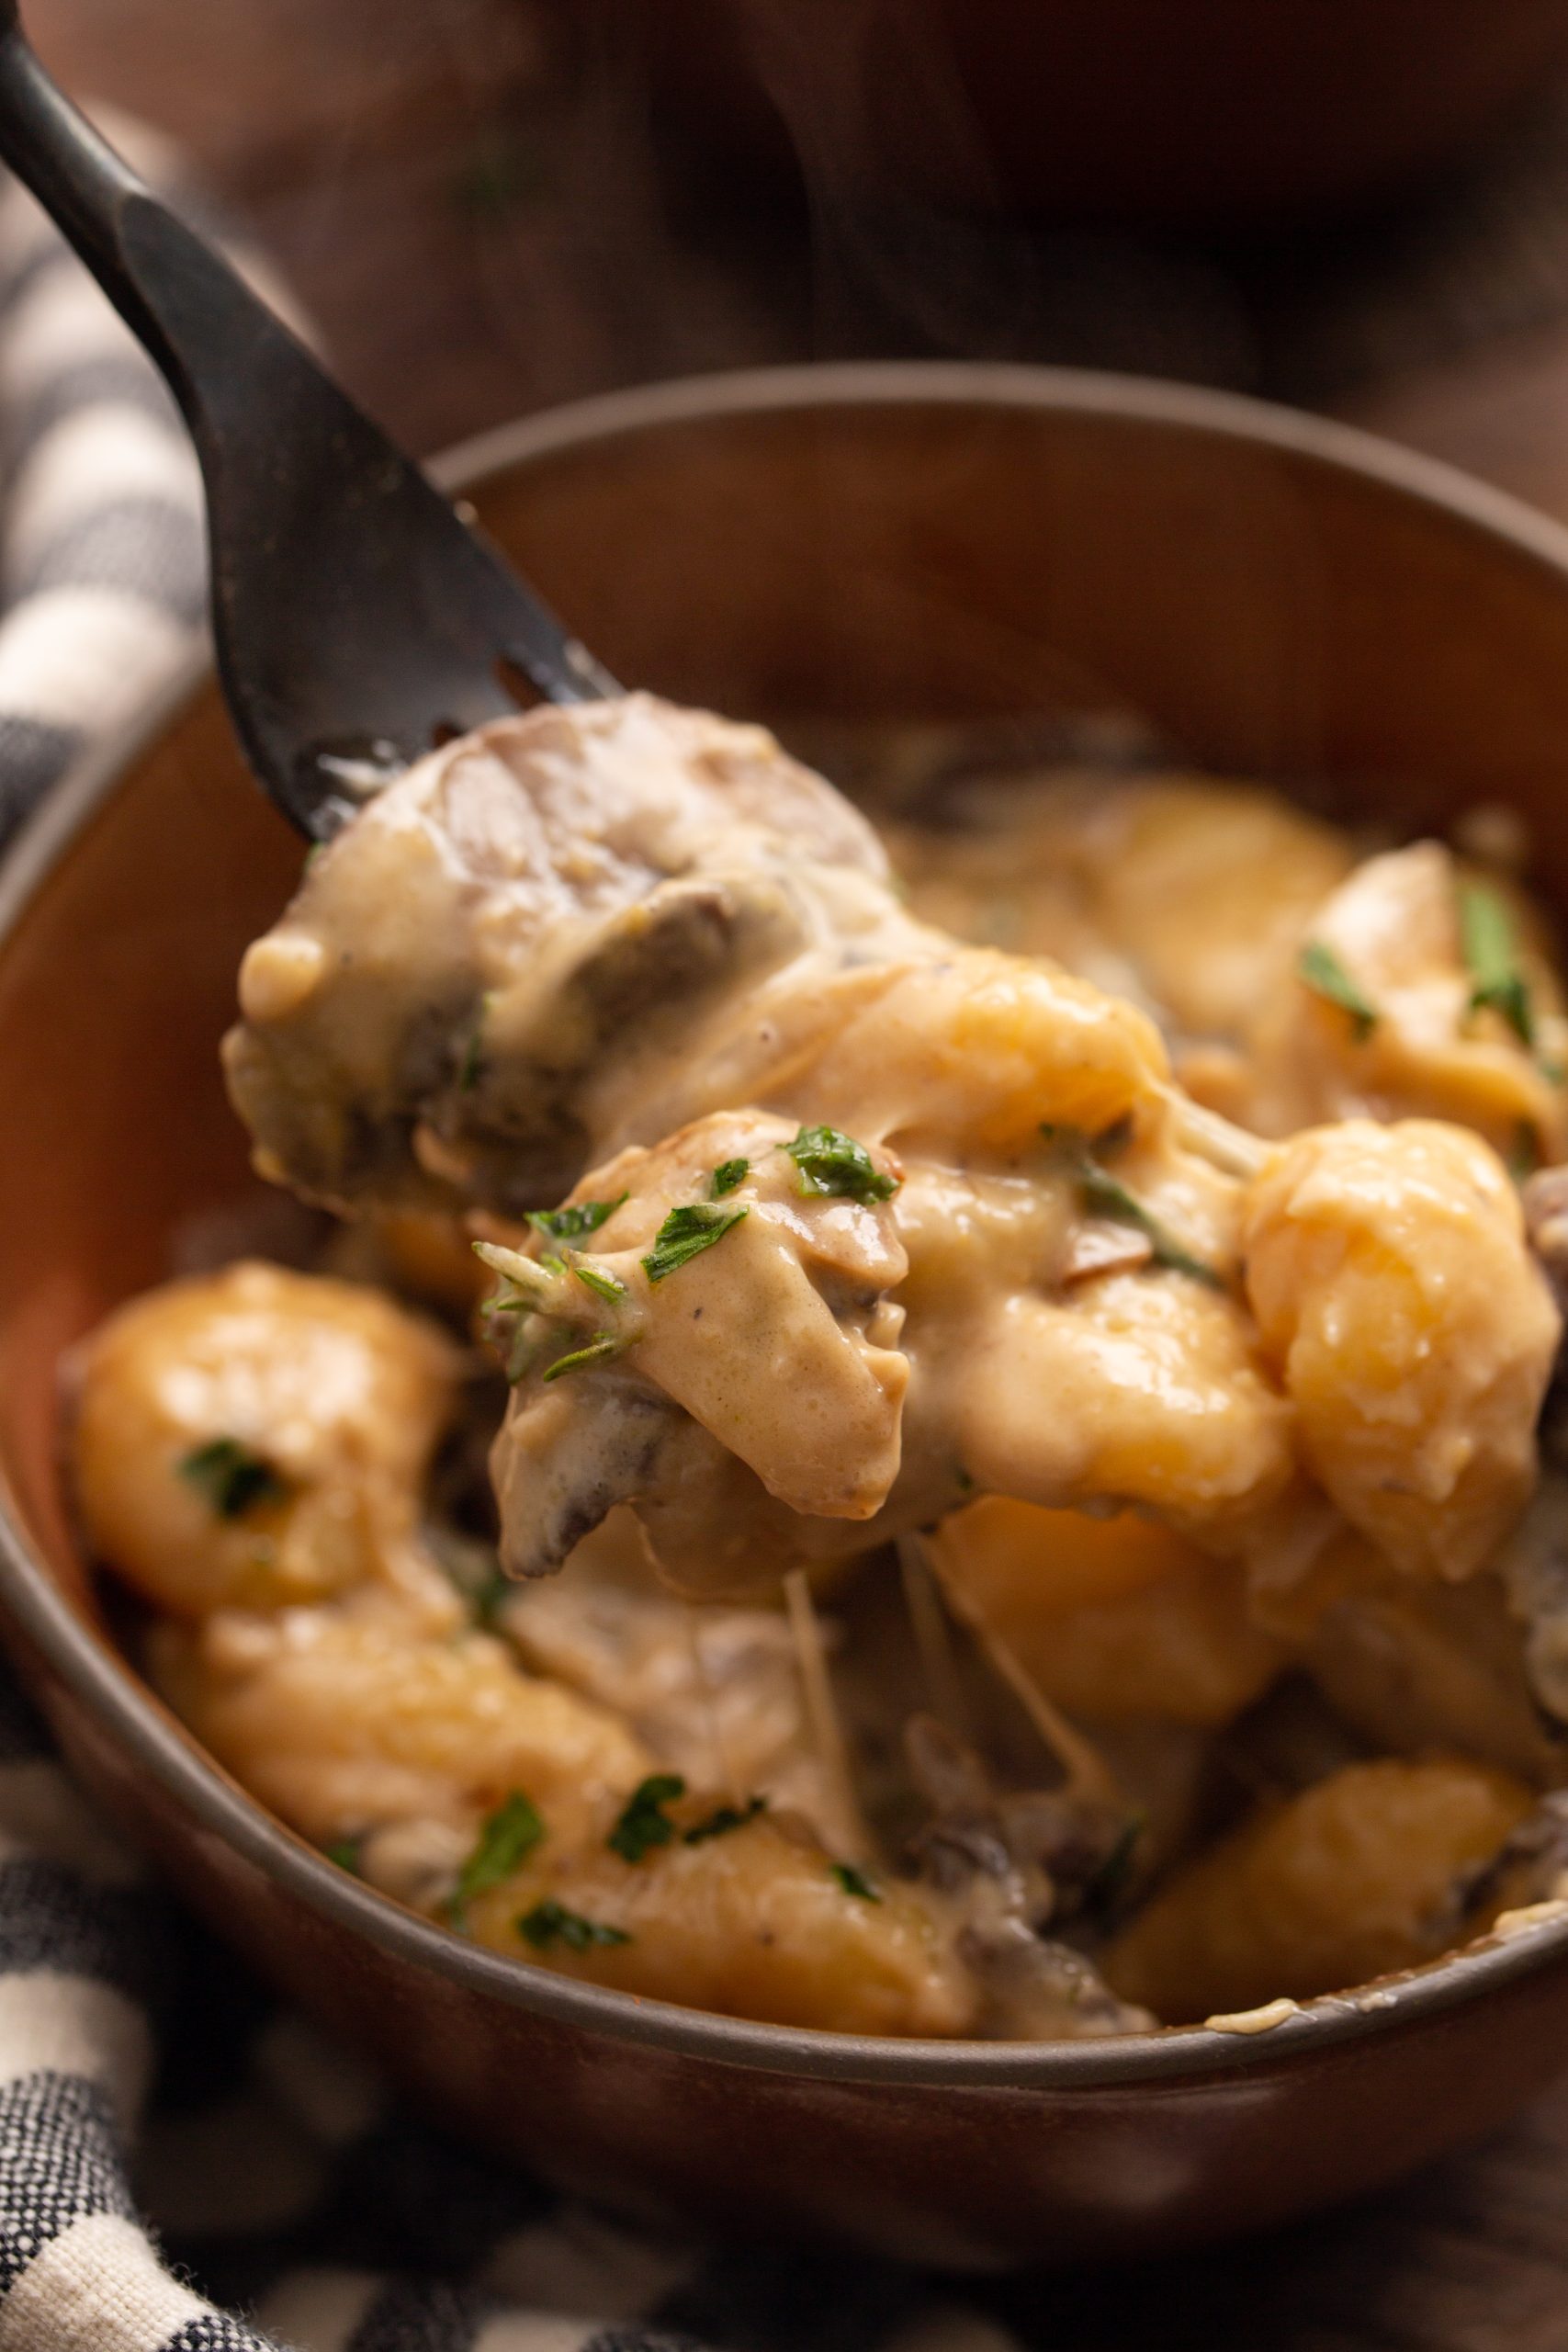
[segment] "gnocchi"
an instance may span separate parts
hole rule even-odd
[[[1373,847],[1262,787],[1156,772],[942,775],[875,831],[764,733],[637,695],[506,720],[443,748],[387,787],[307,871],[292,906],[245,956],[225,1068],[259,1168],[341,1220],[308,1272],[251,1260],[130,1299],[83,1342],[71,1367],[73,1480],[88,1543],[144,1603],[147,1671],[218,1762],[343,1869],[501,1953],[636,1996],[838,2032],[1015,2037],[1132,2032],[1345,1989],[1459,1943],[1561,1846],[1561,1469],[1543,1408],[1561,1341],[1568,1026],[1546,929],[1514,879],[1435,842]]]

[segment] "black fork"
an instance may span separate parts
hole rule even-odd
[[[0,0],[0,154],[48,211],[169,382],[197,448],[207,493],[212,619],[220,676],[239,737],[255,774],[288,818],[311,838],[329,838],[378,784],[446,736],[512,711],[531,695],[564,704],[617,692],[615,683],[472,527],[345,394],[223,258],[170,211],[57,89],[23,38],[15,0]]]

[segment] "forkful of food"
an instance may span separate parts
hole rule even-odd
[[[1244,1130],[1184,1092],[1150,1013],[1046,960],[959,944],[902,902],[872,829],[764,732],[634,695],[505,721],[435,752],[391,785],[308,870],[293,905],[245,958],[228,1080],[266,1174],[339,1211],[410,1205],[466,1215],[498,1287],[487,1317],[513,1386],[492,1462],[510,1570],[547,1573],[618,1503],[630,1503],[665,1575],[688,1592],[742,1592],[928,1527],[987,1492],[1052,1509],[1139,1510],[1281,1588],[1375,1559],[1417,1577],[1463,1578],[1495,1549],[1535,1480],[1535,1424],[1560,1329],[1512,1179],[1483,1136],[1441,1117],[1322,1117],[1275,1141]],[[1346,1008],[1292,983],[1305,1023],[1353,1031]],[[1520,1047],[1520,1100],[1536,1081]]]

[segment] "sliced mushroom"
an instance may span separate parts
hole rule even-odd
[[[980,1757],[931,1717],[916,1716],[907,1725],[906,1748],[911,1777],[931,1807],[931,1820],[914,1846],[921,1876],[958,1917],[957,1951],[976,1978],[983,2001],[979,2030],[992,2038],[1040,2040],[1148,2030],[1154,2021],[1148,2012],[1116,1999],[1085,1954],[1043,1930],[1077,1908],[1125,1849],[1135,1816],[1068,1789],[999,1795]]]
[[[560,1198],[594,1148],[579,1099],[585,1086],[653,1084],[678,1031],[714,1000],[826,942],[906,922],[886,885],[886,863],[871,830],[824,782],[788,758],[767,732],[637,696],[501,721],[434,753],[385,790],[308,869],[282,921],[249,951],[241,973],[242,1020],[224,1048],[231,1096],[255,1136],[264,1170],[326,1204],[471,1200],[513,1211]]]

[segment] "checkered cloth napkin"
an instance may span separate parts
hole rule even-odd
[[[1007,2352],[1012,2338],[977,2306],[878,2261],[641,2234],[451,2142],[399,2106],[362,2064],[272,2002],[237,1960],[186,1918],[81,1803],[24,1704],[0,1676],[0,2352],[646,2352],[693,2340],[763,2352]],[[125,330],[26,198],[0,192],[0,837],[10,834],[77,754],[134,708],[198,642],[204,597],[200,481],[172,403]],[[165,161],[116,125],[144,167]]]

